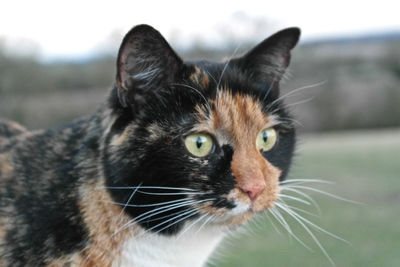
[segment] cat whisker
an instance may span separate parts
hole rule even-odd
[[[276,104],[283,99],[294,94],[303,90],[320,86],[326,83],[326,81],[322,81],[322,82],[317,83],[305,86],[303,86],[299,88],[292,90],[289,92],[279,97],[273,101],[269,104],[267,106],[267,110],[270,110]]]
[[[313,233],[300,219],[295,216],[291,212],[279,205],[279,203],[274,203],[280,208],[287,213],[301,225],[306,231],[314,241],[331,264],[333,265],[331,266],[336,266],[335,262],[332,259],[329,255],[328,253],[319,241],[318,239]]]
[[[227,69],[230,62],[236,54],[239,49],[241,45],[240,43],[239,43],[229,58],[226,62],[219,78],[216,88],[216,102],[218,106],[218,100],[220,87],[222,80],[223,76],[225,73],[226,69]]]
[[[138,187],[134,189],[132,193],[127,201],[124,205],[124,206],[121,211],[119,215],[120,219],[122,215],[127,206],[132,199],[135,194],[139,188],[142,184],[141,182]]]
[[[189,85],[185,84],[176,83],[172,83],[172,85],[181,86],[188,88],[193,90],[201,96],[204,101],[210,115],[212,114],[212,109],[208,101],[204,95],[201,91]]]
[[[193,205],[191,204],[196,203],[196,200],[187,200],[178,203],[172,204],[157,208],[154,209],[144,213],[138,216],[133,219],[135,223],[141,222],[148,218],[154,217],[156,215],[161,214],[167,211],[183,207]]]
[[[316,217],[320,217],[320,215],[318,215],[303,209],[289,205],[288,204],[283,202],[286,206],[287,207],[291,209],[291,210],[295,210],[301,212],[310,216]]]
[[[289,225],[286,221],[282,215],[276,207],[273,207],[268,210],[274,217],[284,228],[288,233],[290,237],[292,237],[304,247],[308,250],[311,251],[313,251],[310,247],[305,244],[298,236],[294,234]]]
[[[293,233],[289,225],[280,213],[275,207],[273,207],[268,210],[273,216],[282,226],[288,233],[290,237]]]
[[[290,191],[295,191],[295,189],[294,188],[307,190],[319,193],[330,197],[333,198],[343,201],[355,204],[363,204],[363,203],[347,199],[331,193],[318,189],[306,186],[298,185],[292,185],[288,186],[282,187],[282,190],[288,190],[286,191],[292,190]],[[302,191],[296,190],[297,192],[301,192]]]
[[[189,210],[189,211],[174,217],[161,223],[146,230],[145,233],[150,231],[162,225],[171,221],[177,220],[171,223],[156,231],[155,234],[159,233],[168,228],[169,228],[174,225],[197,214],[198,212],[193,210]],[[179,217],[180,219],[178,219]],[[185,217],[182,217],[183,216]],[[183,218],[180,218],[181,217]]]
[[[214,218],[217,216],[214,214],[208,215],[210,214],[205,214],[209,216],[210,217],[206,219],[196,232],[195,235],[197,235],[206,224]]]
[[[136,223],[142,222],[143,221],[148,218],[150,218],[162,213],[175,209],[187,206],[194,205],[204,202],[212,200],[214,200],[214,198],[207,198],[209,199],[199,200],[189,200],[157,208],[144,213],[134,218],[127,223],[119,229],[113,235],[127,228]]]
[[[189,191],[193,191],[198,192],[197,190],[188,188],[172,187],[153,186],[118,186],[112,187],[112,186],[110,187],[96,187],[95,189],[99,190],[102,189],[108,189],[125,190],[130,190],[135,189],[140,187],[142,189],[153,189],[168,190],[172,190]]]
[[[303,104],[311,101],[316,98],[315,97],[311,97],[303,100],[300,100],[296,102],[287,104],[277,108],[272,111],[270,111],[271,114],[276,113],[281,110],[292,110],[288,108],[290,108],[301,104]]]
[[[207,69],[203,69],[212,79],[215,83],[216,84],[218,84],[217,80],[215,78]]]
[[[314,223],[312,222],[300,215],[296,212],[292,210],[284,204],[282,203],[277,203],[279,204],[284,208],[293,213],[293,215],[297,216],[298,218],[312,227],[313,227],[321,232],[322,232],[332,237],[348,244],[350,244],[350,242],[328,231],[318,226]]]
[[[133,219],[137,222],[140,222],[146,219],[167,211],[182,207],[192,205],[194,205],[203,202],[208,201],[211,199],[207,199],[205,200],[190,200],[182,203],[174,204],[163,207],[157,208],[148,212],[144,213],[140,215]]]
[[[268,210],[264,212],[264,213],[267,217],[272,226],[276,232],[280,235],[282,235],[282,234],[277,227],[273,221],[273,219],[269,216],[268,211]]]
[[[275,74],[271,84],[270,85],[264,96],[263,101],[265,101],[266,100],[274,85],[277,79],[278,74],[276,72]]]
[[[197,211],[193,211],[193,212],[186,216],[166,226],[165,226],[156,232],[156,234],[157,234],[174,225],[184,220],[189,219],[189,218],[194,216],[198,214],[198,212]],[[176,219],[175,217],[174,219]],[[150,230],[149,228],[148,230]]]
[[[287,186],[284,186],[280,187],[281,191],[286,191],[293,192],[304,197],[308,200],[314,205],[318,212],[318,214],[321,214],[321,210],[320,207],[316,201],[311,197],[307,194],[299,190],[292,188],[294,187]]]
[[[171,218],[155,225],[150,228],[146,229],[146,231],[144,233],[150,232],[152,230],[158,228],[158,227],[170,222],[188,214],[197,213],[197,211],[193,211],[195,210],[189,208],[189,209],[184,210],[178,213],[178,214]],[[155,232],[158,233],[160,231],[162,231],[162,229],[160,229]]]
[[[181,199],[169,201],[157,203],[147,204],[126,204],[117,202],[102,200],[97,200],[100,202],[104,202],[113,204],[121,206],[124,206],[124,208],[129,207],[147,207],[160,206],[164,205],[169,204],[180,202],[181,202],[184,200],[188,200],[191,198],[183,198],[185,199]]]
[[[130,220],[117,230],[111,235],[113,236],[122,231],[128,228],[136,223],[138,223],[146,219],[154,216],[161,213],[174,209],[190,205],[197,202],[197,201],[193,200],[189,200],[183,199],[182,202],[172,204],[153,209],[153,210],[148,211]]]
[[[279,116],[279,121],[286,122],[293,122],[293,123],[298,125],[299,126],[304,127],[304,125],[300,122],[299,121],[292,118]]]
[[[317,183],[330,184],[334,184],[334,182],[326,180],[318,179],[288,179],[290,180],[281,181],[280,184],[281,185],[293,183]]]
[[[150,195],[203,195],[207,193],[199,192],[186,192],[170,193],[164,193],[148,192],[140,190],[137,191],[140,193]]]
[[[314,95],[313,97],[308,98],[301,100],[299,100],[299,101],[287,104],[283,107],[281,108],[285,108],[294,107],[294,106],[302,104],[307,103],[315,99]]]
[[[232,54],[226,62],[222,71],[219,79],[217,85],[216,89],[218,90],[220,86],[223,76],[230,62],[236,54],[239,49],[241,45],[242,44],[238,44],[236,48],[235,49]]]
[[[278,196],[282,198],[286,198],[296,201],[300,202],[307,205],[311,205],[311,203],[307,201],[300,198],[284,194],[280,194],[282,193],[278,194]]]
[[[179,240],[184,234],[185,233],[197,223],[207,216],[209,214],[204,214],[192,222],[188,227],[187,225],[187,228],[180,233],[176,240]]]
[[[162,216],[157,217],[153,219],[149,219],[144,221],[146,223],[160,220],[174,216],[182,212],[183,211],[177,211],[179,212],[175,212],[168,215]],[[185,211],[189,210],[192,208],[187,208],[189,209],[182,210]]]

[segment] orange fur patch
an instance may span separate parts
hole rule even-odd
[[[201,85],[206,88],[209,86],[209,78],[205,71],[196,66],[194,72],[190,74],[189,79],[193,81],[195,83]]]
[[[121,245],[129,238],[132,237],[132,228],[121,230],[125,224],[129,222],[129,218],[123,212],[121,207],[112,203],[113,201],[110,195],[104,187],[104,180],[83,185],[81,193],[82,199],[79,204],[80,207],[84,215],[84,220],[89,230],[89,234],[92,242],[88,244],[87,248],[82,252],[80,264],[84,264],[81,266],[111,266],[116,263],[119,259]]]

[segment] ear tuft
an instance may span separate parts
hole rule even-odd
[[[149,90],[155,90],[167,83],[172,82],[175,78],[183,63],[164,38],[159,32],[150,26],[146,25],[139,25],[130,30],[123,39],[118,55],[117,62],[117,73],[116,82],[118,93],[118,97],[122,106],[126,107],[134,102]]]

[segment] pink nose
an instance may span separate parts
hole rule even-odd
[[[264,181],[260,181],[257,183],[247,183],[239,187],[243,192],[247,193],[252,202],[253,201],[260,195],[260,194],[265,188],[266,186]]]

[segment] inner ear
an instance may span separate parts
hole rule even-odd
[[[139,25],[130,30],[123,39],[118,55],[117,62],[117,73],[116,82],[119,100],[124,108],[130,104],[134,104],[135,99],[140,99],[149,90],[154,90],[174,81],[183,66],[183,62],[170,46],[161,34],[156,30],[150,26],[146,25]]]

